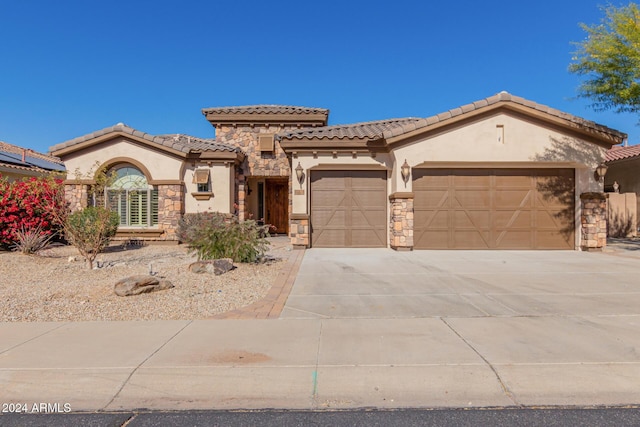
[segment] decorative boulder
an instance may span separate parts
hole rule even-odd
[[[114,292],[119,296],[129,296],[158,291],[173,288],[174,286],[169,280],[156,278],[156,277],[144,275],[139,275],[135,276],[131,276],[120,280],[114,285]]]
[[[235,268],[233,264],[233,260],[229,258],[224,258],[207,261],[198,261],[193,263],[188,266],[189,270],[194,273],[213,273],[216,275],[220,275],[225,273]]]

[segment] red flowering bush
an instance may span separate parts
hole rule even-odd
[[[66,220],[67,214],[67,204],[64,197],[64,185],[61,179],[50,177],[29,178],[22,181],[9,182],[6,178],[0,177],[0,245],[8,246],[14,244],[18,239],[18,232],[40,228],[47,235],[51,235],[61,230]]]

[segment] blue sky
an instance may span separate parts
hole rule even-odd
[[[408,116],[426,117],[504,91],[598,122],[629,134],[629,144],[640,143],[637,115],[594,112],[585,100],[575,100],[579,78],[567,71],[576,42],[586,38],[578,23],[599,23],[602,1],[574,0],[428,2],[415,0],[371,1],[326,0],[321,2],[287,1],[127,1],[113,0],[101,2],[24,0],[0,2],[0,140],[41,151],[59,143],[120,122],[150,134],[179,133],[212,138],[214,130],[201,114],[201,108],[233,105],[280,104],[330,108],[330,125]]]

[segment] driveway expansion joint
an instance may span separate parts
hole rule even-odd
[[[26,344],[37,339],[46,335],[71,323],[72,322],[65,322],[56,327],[55,327],[44,332],[27,340],[17,344],[3,351],[0,351],[0,355],[1,355],[10,351],[16,348]]]
[[[168,339],[149,355],[132,370],[127,377],[123,382],[121,386],[118,390],[110,400],[102,409],[103,411],[113,403],[118,397],[124,388],[128,383],[132,377],[139,369],[143,365],[152,357],[156,354],[170,342],[186,328],[194,322],[192,320],[187,322],[187,323]]]
[[[502,389],[504,393],[516,406],[521,407],[523,406],[516,398],[503,381],[496,369],[473,345],[469,342],[457,331],[442,317],[440,317],[440,320],[457,336],[474,352],[480,357],[493,372]]]

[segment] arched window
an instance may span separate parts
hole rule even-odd
[[[116,212],[120,215],[120,226],[152,226],[158,224],[158,193],[156,189],[149,185],[146,178],[142,172],[136,168],[130,165],[121,165],[111,170],[113,171],[109,173],[115,173],[115,179],[111,186],[106,188],[106,199],[108,208]]]

